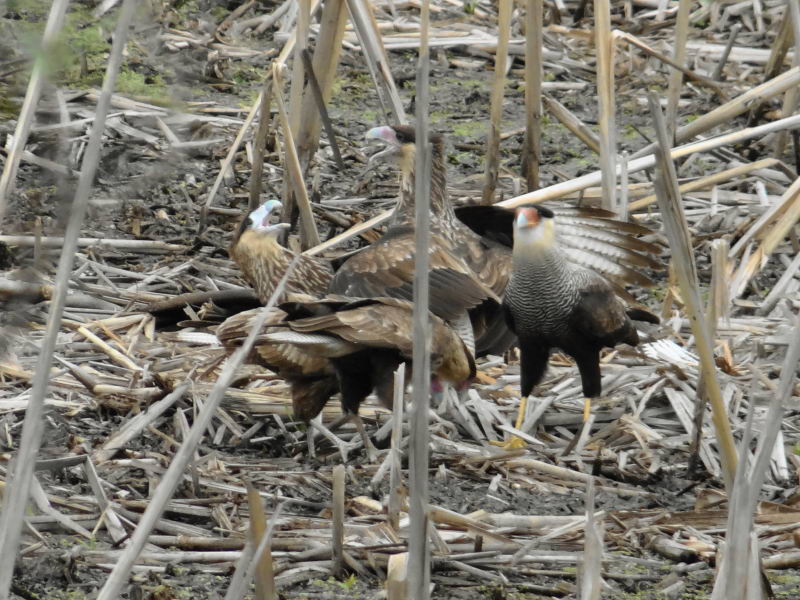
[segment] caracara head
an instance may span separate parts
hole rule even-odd
[[[457,391],[466,390],[476,377],[477,371],[475,361],[471,353],[461,339],[453,332],[448,332],[448,346],[442,354],[431,353],[432,383],[435,389],[436,385],[446,382],[455,387]]]
[[[370,158],[368,163],[372,164],[377,161],[388,161],[395,164],[405,171],[413,169],[413,163],[415,156],[416,131],[412,125],[386,125],[370,129],[366,135],[367,140],[377,140],[384,143],[387,147]],[[443,152],[444,143],[442,136],[430,131],[429,138],[434,151]]]
[[[366,135],[367,140],[378,140],[387,147],[369,158],[370,165],[380,162],[386,162],[395,165],[405,172],[412,168],[415,154],[415,132],[413,127],[406,125],[386,125],[370,129]]]
[[[554,215],[552,211],[544,206],[520,206],[516,211],[514,223],[514,253],[528,251],[545,250],[553,247],[555,240],[555,230]]]
[[[290,227],[288,223],[275,222],[282,206],[281,202],[277,200],[270,200],[265,202],[249,214],[245,220],[245,224],[246,230],[250,230],[262,235],[273,237],[277,237],[281,232]]]

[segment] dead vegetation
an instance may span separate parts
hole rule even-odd
[[[1,111],[12,105],[15,119],[2,126],[0,197],[0,298],[4,304],[0,361],[0,431],[3,510],[0,546],[0,597],[54,597],[67,586],[98,597],[243,597],[254,578],[257,597],[272,598],[406,597],[408,437],[403,415],[365,404],[360,413],[374,427],[392,432],[392,445],[374,464],[364,459],[355,430],[345,456],[323,443],[316,459],[306,454],[306,433],[293,422],[286,385],[268,371],[227,359],[212,332],[229,305],[202,303],[153,312],[154,305],[190,292],[247,291],[225,248],[248,203],[294,191],[297,248],[332,257],[373,236],[393,205],[394,177],[367,170],[362,133],[374,124],[407,119],[421,31],[419,3],[344,0],[235,3],[219,12],[212,3],[170,3],[134,15],[129,1],[99,3],[85,24],[121,23],[97,65],[108,70],[103,88],[53,82],[20,46],[0,64]],[[642,350],[619,349],[603,357],[605,401],[581,435],[580,379],[573,364],[556,355],[519,431],[512,426],[518,403],[518,365],[497,356],[484,361],[467,403],[450,398],[431,408],[429,537],[434,598],[521,597],[762,598],[768,584],[776,598],[800,598],[800,420],[797,412],[800,287],[800,185],[797,147],[800,19],[795,3],[778,0],[691,2],[611,1],[605,39],[617,53],[595,53],[595,14],[609,2],[499,2],[438,0],[431,4],[431,128],[447,133],[451,144],[451,196],[460,202],[489,197],[508,206],[530,201],[603,203],[654,229],[652,239],[665,245],[662,284],[636,295],[664,318]],[[181,91],[180,103],[151,87],[123,94],[109,82],[162,64]],[[48,15],[19,3],[2,18],[6,33],[16,20],[43,23]],[[543,38],[542,71],[524,68],[528,35]],[[526,89],[540,89],[545,112],[539,120],[525,118]],[[529,442],[525,450],[503,452],[487,442],[514,434]],[[53,33],[77,9],[57,0],[50,10]],[[301,68],[304,48],[310,48],[318,95]],[[222,94],[239,86],[250,92],[244,109]],[[529,31],[528,11],[542,10],[543,30]],[[498,8],[509,11],[510,30],[497,32]],[[323,410],[323,423],[342,413],[335,400]],[[609,92],[597,110],[597,88]],[[203,71],[185,74],[182,63]],[[506,100],[497,108],[498,85]]]

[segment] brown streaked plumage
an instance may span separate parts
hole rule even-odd
[[[381,238],[345,262],[335,274],[330,289],[332,293],[350,296],[374,297],[387,296],[410,300],[413,296],[415,237],[413,226],[406,220],[400,220],[392,225]],[[499,311],[499,297],[486,285],[479,280],[474,272],[462,257],[452,252],[450,242],[434,226],[431,230],[429,249],[430,257],[429,283],[430,287],[430,309],[432,313],[446,320],[458,328],[467,339],[473,337],[466,313],[486,304]],[[408,175],[413,163],[413,145],[401,147],[400,165],[404,176],[401,180],[401,203],[413,203],[413,180]]]
[[[270,216],[283,205],[277,200],[269,200],[245,217],[229,251],[231,258],[237,263],[245,278],[253,287],[262,302],[266,303],[271,296],[280,280],[295,257],[295,253],[279,244],[277,237],[288,225],[284,223],[270,224]],[[328,260],[312,256],[301,255],[287,282],[285,289],[287,293],[301,293],[319,297],[325,293],[333,276],[333,268]]]
[[[429,137],[432,151],[430,207],[431,228],[441,235],[448,251],[462,258],[483,283],[489,287],[498,295],[502,295],[511,272],[509,261],[510,251],[503,245],[478,235],[459,221],[447,191],[447,172],[444,140],[441,135],[431,133]],[[368,133],[368,137],[379,139],[396,151],[391,155],[397,157],[402,174],[400,194],[393,217],[395,223],[413,226],[415,217],[414,187],[415,183],[415,132],[413,127],[405,125],[395,125],[375,128]]]
[[[415,241],[413,229],[406,226],[392,226],[381,238],[346,261],[334,275],[330,288],[332,293],[353,297],[394,297],[411,301],[413,293]],[[489,289],[478,281],[473,273],[462,259],[446,251],[443,247],[440,236],[432,231],[430,249],[430,311],[445,320],[455,320],[460,314],[488,300],[499,306],[499,298]]]
[[[415,141],[416,133],[414,127],[407,125],[392,125],[373,128],[367,132],[366,138],[379,140],[387,145],[387,149],[372,157],[370,162],[378,159],[385,160],[388,156],[396,163],[407,182],[401,181],[401,192],[392,219],[393,224],[412,226],[415,224],[414,181],[415,165]],[[431,187],[430,208],[432,228],[443,231],[449,229],[449,222],[456,218],[446,194],[446,167],[445,142],[442,136],[431,131],[428,138],[432,148],[431,157]],[[413,193],[403,195],[404,186]]]
[[[447,194],[444,140],[440,135],[432,134],[429,138],[432,148],[430,211],[432,238],[431,249],[458,259],[475,280],[491,291],[497,297],[502,297],[510,274],[509,250],[502,245],[478,235],[459,223]],[[415,194],[414,187],[415,132],[411,126],[400,125],[374,128],[366,135],[387,143],[392,151],[388,153],[396,158],[401,170],[400,193],[393,217],[395,227],[414,227]],[[476,355],[481,356],[490,353],[501,353],[513,343],[514,337],[505,326],[499,304],[494,302],[485,302],[468,308],[474,334]]]
[[[373,383],[368,389],[360,382],[347,383],[347,388],[356,387],[367,390],[363,396],[347,395],[343,386],[343,407],[356,414],[360,403],[373,388],[387,407],[391,407],[392,373],[401,362],[410,362],[413,351],[412,326],[413,304],[407,301],[391,298],[356,299],[332,296],[318,301],[283,303],[280,308],[287,312],[286,324],[297,336],[274,336],[280,341],[305,347],[310,354],[329,358],[334,365],[344,387],[344,377],[363,379],[367,376]],[[430,315],[431,337],[431,367],[432,379],[459,387],[475,376],[475,364],[472,356],[461,339],[445,322],[434,315]],[[364,366],[374,362],[376,355],[390,369],[385,373],[378,369],[372,374]],[[308,334],[323,334],[328,337],[327,341],[318,335],[311,338],[302,337]]]

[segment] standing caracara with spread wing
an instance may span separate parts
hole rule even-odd
[[[447,242],[447,251],[464,259],[479,280],[503,298],[504,310],[497,313],[487,310],[470,312],[474,322],[483,325],[479,334],[476,327],[476,355],[501,352],[514,342],[513,333],[520,334],[507,308],[520,297],[519,291],[510,299],[512,270],[520,284],[516,258],[512,259],[514,212],[493,206],[468,206],[453,208],[446,187],[446,169],[443,138],[432,134],[431,223]],[[553,230],[552,243],[566,269],[576,273],[590,273],[621,307],[620,298],[633,302],[624,285],[629,284],[647,286],[653,284],[642,272],[642,268],[659,268],[659,263],[651,257],[659,252],[659,247],[636,238],[650,231],[638,225],[613,219],[613,213],[593,208],[560,207],[554,210],[542,209],[559,221],[559,228]],[[366,134],[387,144],[390,148],[380,155],[401,156],[401,167],[408,154],[414,155],[415,131],[409,126],[396,125],[375,128]],[[404,197],[401,189],[401,198],[394,215],[395,222],[413,222],[414,209],[413,195]],[[525,399],[544,372],[544,366],[538,375],[522,378],[528,385],[523,385],[523,400],[517,422],[518,428],[525,411]],[[637,311],[638,316],[648,315],[646,321],[656,318],[645,311]],[[402,176],[413,181],[413,169]],[[552,290],[556,304],[561,290]],[[542,279],[542,287],[553,282],[549,279]],[[514,437],[512,444],[518,445],[521,441]],[[544,271],[530,278],[547,275]]]
[[[513,235],[513,272],[504,297],[503,306],[509,328],[518,336],[521,364],[521,401],[516,427],[520,428],[526,409],[527,398],[545,374],[551,350],[559,349],[574,359],[580,372],[584,397],[584,420],[588,420],[591,399],[601,396],[600,350],[624,343],[635,347],[640,340],[632,320],[659,323],[659,318],[642,308],[626,308],[607,279],[592,270],[570,262],[558,242],[557,218],[550,209],[540,206],[525,206],[513,211],[497,207],[474,207],[485,227],[495,232],[495,238],[508,240]]]

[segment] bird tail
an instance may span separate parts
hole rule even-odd
[[[654,324],[660,324],[660,318],[656,315],[652,313],[647,310],[640,308],[628,308],[626,312],[628,316],[631,320],[638,321],[646,322]]]
[[[516,335],[508,328],[502,311],[498,311],[497,313],[488,315],[488,318],[482,323],[483,327],[480,331],[480,334],[476,336],[475,345],[476,356],[480,357],[489,354],[501,355],[516,342]]]
[[[313,356],[335,358],[348,355],[356,350],[357,346],[336,336],[323,333],[312,333],[298,332],[291,330],[269,332],[260,337],[263,343],[286,344],[301,348]]]

